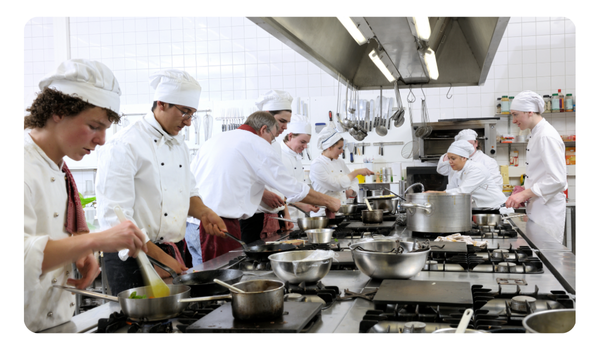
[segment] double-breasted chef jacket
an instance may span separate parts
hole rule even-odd
[[[53,285],[65,285],[68,278],[72,277],[72,264],[70,263],[42,274],[42,265],[44,254],[44,250],[49,239],[58,240],[71,236],[65,229],[65,225],[68,198],[65,178],[65,174],[61,171],[62,167],[53,162],[32,139],[27,129],[24,136],[24,301],[25,309],[24,316],[25,324],[28,329],[35,332],[61,324],[70,320],[74,313],[75,307],[75,296],[71,293],[64,293],[61,289],[53,288]]]
[[[320,155],[312,161],[309,175],[313,189],[319,192],[339,199],[342,204],[346,203],[346,190],[351,189],[358,194],[358,179],[349,180],[348,174],[351,172],[343,159],[331,159],[323,155]],[[311,216],[325,216],[325,209],[321,208],[317,213],[311,212]]]
[[[548,123],[546,119],[542,119],[531,131],[526,151],[526,175],[524,185],[525,189],[530,189],[538,197],[531,197],[526,206],[526,211],[529,218],[539,225],[545,228],[558,242],[562,243],[564,232],[566,209],[566,198],[564,191],[568,188],[565,157],[565,145],[557,131]]]
[[[499,166],[497,162],[492,158],[487,155],[480,150],[477,150],[469,159],[472,161],[483,164],[488,170],[491,177],[492,182],[498,185],[501,190],[503,187],[503,181],[502,176],[499,170]],[[457,180],[453,177],[457,172],[452,169],[450,165],[448,160],[444,161],[445,154],[439,158],[437,167],[437,171],[439,174],[448,176],[448,183],[451,184],[453,180]],[[455,182],[453,186],[457,186]]]
[[[449,194],[471,194],[474,207],[482,209],[498,209],[505,203],[507,198],[503,193],[500,187],[498,187],[490,175],[488,169],[481,163],[475,162],[471,160],[467,160],[463,168],[454,175],[453,182],[448,184],[446,191]]]
[[[291,175],[299,182],[306,183],[304,179],[304,172],[302,162],[302,156],[291,149],[285,144],[282,139],[280,144],[282,155],[282,161],[285,166]],[[288,206],[288,210],[290,215],[290,218],[295,221],[299,218],[304,218],[306,215],[294,207]]]
[[[189,198],[199,196],[194,176],[190,170],[189,151],[181,133],[173,137],[163,130],[151,111],[140,120],[118,133],[103,146],[98,148],[98,170],[96,182],[96,193],[98,204],[98,217],[102,230],[107,229],[119,223],[113,209],[116,205],[120,205],[126,217],[146,232],[150,240],[155,243],[178,242],[184,238],[189,207]]]

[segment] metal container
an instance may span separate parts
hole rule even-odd
[[[525,317],[522,322],[527,333],[565,333],[570,331],[575,325],[575,310],[571,309],[558,309],[556,310],[547,310],[534,313]]]
[[[311,243],[317,244],[330,243],[333,237],[334,229],[315,229],[311,230],[306,230],[305,232],[307,235],[308,241]]]
[[[393,199],[395,198],[389,197],[387,198],[367,198],[369,202],[371,205],[372,209],[380,209],[387,213],[391,213],[395,211],[395,209],[393,203]]]
[[[337,213],[339,213],[345,215],[349,215],[358,211],[359,206],[356,204],[344,204],[346,205],[341,205],[340,208]]]
[[[249,280],[232,285],[244,291],[246,293],[231,293],[232,303],[232,312],[234,319],[242,321],[265,321],[277,319],[283,315],[284,307],[284,283],[280,281],[270,280]]]
[[[323,228],[327,227],[329,220],[327,217],[307,217],[303,218],[298,218],[297,221],[298,225],[301,230],[305,230]]]
[[[439,329],[432,332],[433,333],[456,333],[456,328],[442,328],[444,329]],[[490,333],[482,330],[466,329],[464,333]]]
[[[379,223],[383,222],[383,210],[381,209],[375,209],[371,210],[362,210],[362,222],[365,223]]]
[[[429,255],[430,249],[411,253],[414,246],[414,242],[404,242],[400,241],[399,244],[404,248],[404,252],[399,254],[391,253],[392,249],[396,249],[398,244],[395,240],[374,240],[372,241],[355,243],[350,245],[353,259],[356,265],[362,273],[372,278],[381,279],[408,279],[418,274],[423,268]],[[361,250],[360,247],[366,250]]]
[[[278,278],[291,283],[314,282],[321,280],[329,271],[331,267],[333,258],[304,260],[315,251],[309,250],[304,251],[300,251],[286,252],[274,254],[269,257],[273,271]]]
[[[471,194],[456,194],[456,195],[436,193],[414,193],[405,195],[407,202],[401,202],[401,206],[406,209],[407,217],[407,229],[416,232],[446,233],[463,232],[467,232],[471,230],[472,226],[472,217]]]

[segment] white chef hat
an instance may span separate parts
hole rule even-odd
[[[290,123],[287,124],[287,133],[302,134],[306,134],[311,135],[311,125],[306,117],[298,114],[293,114]]]
[[[462,157],[468,158],[474,152],[474,148],[473,145],[466,140],[460,140],[453,142],[450,146],[447,152],[450,153],[455,154]]]
[[[271,90],[257,100],[255,103],[257,107],[260,111],[269,111],[290,110],[292,109],[291,105],[293,100],[292,96],[288,93],[284,91],[275,90]]]
[[[465,130],[461,130],[455,137],[455,141],[461,140],[472,141],[473,141],[477,139],[477,134],[474,130],[470,129],[463,129]]]
[[[534,92],[529,90],[525,90],[516,95],[510,107],[511,111],[512,110],[527,112],[536,112],[541,114],[545,109],[545,104],[543,98],[538,94]]]
[[[198,109],[201,90],[201,86],[191,75],[184,71],[172,69],[157,71],[150,76],[150,84],[155,90],[153,100],[167,103],[180,105],[194,109]]]
[[[319,133],[317,139],[317,148],[322,151],[327,149],[332,146],[344,137],[334,128],[329,125],[322,129]]]
[[[56,70],[42,79],[39,83],[40,90],[49,87],[68,95],[74,95],[91,104],[103,108],[107,108],[119,114],[120,108],[120,99],[121,91],[118,82],[113,73],[107,66],[100,62],[84,59],[71,59],[61,63]]]

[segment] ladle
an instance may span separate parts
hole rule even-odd
[[[465,310],[458,326],[455,333],[464,333],[473,314],[473,309],[469,308]]]
[[[386,136],[387,134],[387,128],[383,125],[385,125],[385,121],[383,118],[383,104],[382,87],[380,87],[380,99],[379,118],[379,122],[377,127],[376,128],[376,133],[380,136]]]
[[[228,284],[218,279],[214,279],[213,281],[218,284],[223,286],[234,292],[243,294],[246,292],[238,288]]]
[[[227,232],[224,233],[230,238],[236,241],[241,244],[245,252],[246,251],[248,250],[248,245],[247,247],[246,243],[239,239],[238,239],[229,233]]]

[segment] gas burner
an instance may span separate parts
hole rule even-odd
[[[529,314],[535,312],[536,308],[536,299],[533,297],[524,295],[520,295],[512,298],[510,302],[510,309],[515,312],[520,313],[524,313]]]

